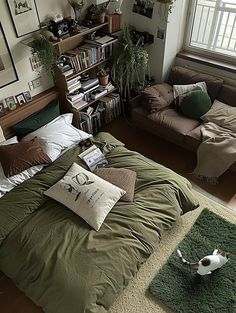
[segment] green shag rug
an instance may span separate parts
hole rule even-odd
[[[196,270],[190,268],[182,263],[175,250],[172,254],[167,262],[153,280],[149,287],[149,291],[160,301],[175,312],[180,313],[236,313],[236,225],[230,223],[224,219],[207,209],[204,209],[191,229],[184,239],[177,248],[179,248],[183,254],[184,258],[190,261],[198,261],[203,257],[212,253],[215,248],[220,248],[231,253],[229,261],[221,269],[214,271],[211,275],[201,276],[196,274]]]

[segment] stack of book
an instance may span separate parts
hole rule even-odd
[[[94,107],[89,107],[85,109],[80,112],[81,120],[81,129],[85,131],[86,132],[93,134],[99,131],[100,128],[114,119],[121,115],[122,111],[121,106],[120,95],[117,93],[112,93],[107,96],[103,97]]]

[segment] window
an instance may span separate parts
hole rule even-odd
[[[223,58],[227,58],[227,57],[236,62],[236,0],[192,0],[190,3],[190,8],[191,12],[188,27],[187,46],[186,48],[193,51],[197,51],[202,53],[206,53]]]

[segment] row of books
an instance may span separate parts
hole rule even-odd
[[[121,96],[117,93],[112,93],[104,97],[99,101],[97,102],[95,106],[91,107],[91,106],[81,111],[80,110],[81,123],[80,125],[82,130],[89,133],[93,134],[99,131],[99,129],[105,125],[121,115],[122,111],[120,97]]]
[[[87,106],[90,100],[95,100],[112,91],[116,87],[110,82],[109,81],[108,85],[104,86],[99,85],[99,81],[96,77],[95,79],[89,79],[88,81],[80,83],[80,88],[72,92],[68,92],[67,95],[67,100],[75,110],[80,110],[86,106]]]
[[[94,40],[87,39],[84,44],[72,50],[68,50],[63,56],[67,61],[65,66],[60,67],[62,74],[67,77],[72,74],[78,72],[85,70],[93,65],[111,57],[113,52],[113,46],[111,43],[117,39],[110,42],[103,44],[98,43]]]

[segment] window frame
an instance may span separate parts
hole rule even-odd
[[[221,53],[214,51],[209,50],[198,47],[192,46],[190,45],[191,37],[193,26],[194,18],[196,10],[197,0],[189,0],[188,3],[186,24],[185,29],[184,44],[183,48],[187,51],[196,55],[201,55],[213,59],[221,61],[226,61],[224,62],[236,64],[236,57]]]

